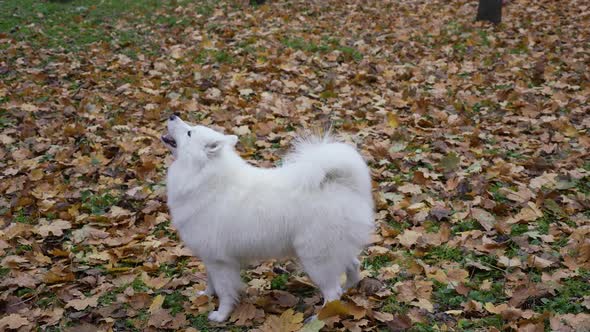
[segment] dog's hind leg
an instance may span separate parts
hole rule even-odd
[[[226,320],[233,310],[235,304],[239,298],[239,292],[242,285],[240,275],[240,265],[236,263],[224,262],[217,262],[206,265],[210,276],[213,281],[214,289],[218,296],[219,300],[219,306],[217,310],[210,313],[208,317],[211,321],[221,322]]]
[[[216,294],[212,279],[208,269],[207,270],[207,280],[206,289],[203,291],[199,291],[197,292],[197,296],[205,295],[210,297],[215,295]]]
[[[360,274],[359,267],[360,269],[360,264],[359,260],[355,257],[352,261],[350,265],[347,266],[346,271],[346,281],[344,285],[344,289],[348,289],[353,288],[357,285],[361,278],[360,279]]]

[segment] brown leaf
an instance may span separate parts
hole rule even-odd
[[[393,320],[394,317],[393,314],[389,313],[381,312],[373,312],[373,317],[377,320],[381,322],[388,322],[392,320]]]
[[[256,308],[253,304],[249,303],[242,303],[237,306],[231,314],[230,321],[235,322],[236,325],[241,326],[246,326],[251,324],[251,320],[255,318],[256,314]]]
[[[63,230],[71,229],[71,224],[69,221],[57,219],[47,223],[41,224],[37,231],[41,236],[46,237],[50,234],[57,236],[63,236]]]
[[[84,310],[88,307],[95,307],[98,305],[98,301],[99,295],[94,295],[96,296],[81,298],[83,299],[75,299],[71,300],[66,303],[65,308],[72,308],[78,311]]]
[[[406,315],[395,314],[393,317],[391,321],[386,322],[387,326],[391,332],[402,332],[412,327],[412,322],[410,318]]]
[[[13,314],[7,315],[0,319],[0,328],[5,329],[5,328],[12,329],[17,329],[23,326],[30,324],[30,322],[24,317],[18,314],[14,313]]]
[[[496,221],[495,217],[490,213],[482,209],[478,208],[472,208],[471,211],[473,218],[475,218],[482,226],[486,231],[490,231],[494,229],[494,225]]]

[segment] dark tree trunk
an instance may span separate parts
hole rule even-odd
[[[502,7],[502,0],[479,0],[478,11],[476,19],[478,21],[483,21],[481,20],[489,21],[493,23],[497,24],[501,22]]]

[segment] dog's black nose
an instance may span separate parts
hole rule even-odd
[[[173,120],[178,117],[179,117],[179,113],[175,113],[169,117],[169,120]]]

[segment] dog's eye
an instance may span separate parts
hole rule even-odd
[[[191,131],[188,131],[187,134],[190,138],[191,136]]]

